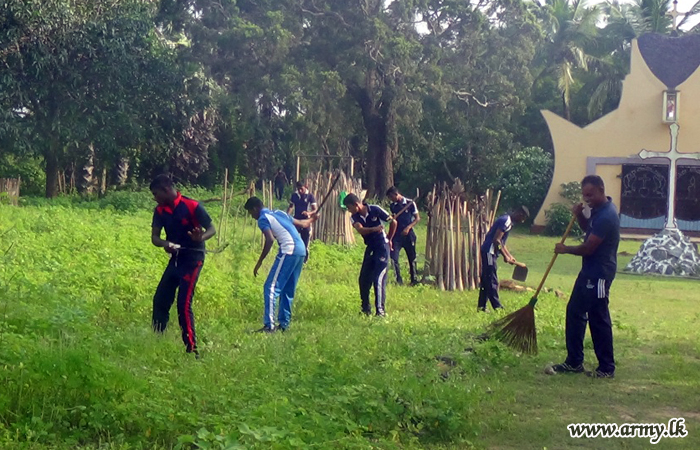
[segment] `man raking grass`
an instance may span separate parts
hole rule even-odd
[[[586,374],[595,378],[613,378],[615,371],[612,326],[609,310],[609,292],[617,270],[617,254],[620,238],[620,228],[618,212],[610,197],[606,196],[602,177],[590,175],[583,179],[581,185],[584,202],[591,208],[590,217],[585,217],[583,204],[574,205],[573,212],[579,224],[586,234],[583,244],[576,246],[567,246],[562,243],[556,244],[555,253],[582,256],[582,268],[577,278],[567,307],[566,320],[566,335],[567,357],[563,363],[552,366],[548,373],[584,373],[584,349],[583,344],[587,322],[590,330],[594,348],[599,363],[597,369]]]

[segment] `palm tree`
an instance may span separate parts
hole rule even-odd
[[[596,6],[587,6],[587,0],[546,0],[536,13],[544,20],[545,44],[538,58],[542,68],[538,79],[547,76],[555,77],[561,97],[563,114],[568,121],[572,118],[570,108],[572,91],[576,78],[576,70],[587,71],[591,58],[587,49],[595,47],[599,29],[597,25],[600,18],[600,9]]]
[[[637,0],[633,3],[624,3],[614,0],[604,4],[602,10],[607,24],[601,29],[598,50],[589,63],[596,75],[582,89],[588,97],[588,114],[590,120],[617,106],[621,93],[622,81],[628,72],[631,44],[633,39],[645,33],[654,33],[669,34],[674,32],[672,18],[668,14],[672,0]],[[700,12],[700,0],[689,11],[678,24],[678,32],[683,34],[682,27],[692,17]],[[700,31],[700,24],[687,31],[692,33]]]

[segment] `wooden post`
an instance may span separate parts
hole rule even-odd
[[[353,178],[354,178],[354,157],[351,157],[350,160],[350,177]]]
[[[296,180],[294,181],[299,181],[300,179],[300,157],[301,156],[297,155],[296,162]]]
[[[219,247],[221,244],[221,236],[223,232],[223,226],[224,216],[226,213],[226,199],[228,188],[228,168],[226,168],[225,173],[223,185],[222,200],[222,207],[219,225],[218,229],[217,244]]]

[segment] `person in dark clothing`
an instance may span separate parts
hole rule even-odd
[[[385,305],[386,289],[386,274],[390,252],[391,241],[396,231],[396,223],[387,212],[377,205],[369,205],[361,201],[356,195],[351,193],[343,199],[343,203],[351,213],[351,222],[353,226],[363,238],[366,248],[359,278],[359,282],[362,313],[366,315],[371,315],[371,308],[369,300],[369,291],[374,285],[376,315],[382,317],[386,315]],[[388,240],[382,222],[390,222],[389,239]]]
[[[153,214],[151,240],[153,245],[164,248],[170,255],[170,260],[163,274],[153,299],[152,327],[157,332],[165,332],[169,319],[169,312],[177,294],[177,308],[182,337],[187,353],[193,353],[199,358],[196,340],[194,316],[192,309],[192,301],[196,284],[204,262],[205,248],[204,242],[214,236],[216,232],[210,217],[202,205],[196,201],[181,195],[175,188],[169,177],[165,175],[158,175],[151,184],[150,189],[157,204]],[[161,238],[161,232],[164,227],[166,232],[166,240]]]
[[[288,182],[288,178],[280,166],[275,174],[274,183],[275,192],[277,200],[282,200],[284,195],[284,188]]]
[[[317,208],[316,200],[313,194],[309,192],[307,187],[303,182],[299,181],[296,184],[297,191],[292,194],[287,212],[289,215],[294,210],[293,218],[299,220],[308,219]],[[306,256],[304,260],[305,264],[308,261],[309,255],[308,247],[312,229],[311,227],[296,227],[306,247]]]
[[[395,273],[397,283],[402,286],[403,282],[400,271],[399,257],[402,247],[405,251],[408,259],[411,285],[417,285],[416,250],[416,235],[413,228],[420,220],[420,216],[416,205],[412,200],[405,197],[400,194],[397,188],[392,186],[387,191],[386,195],[391,201],[390,210],[397,223],[397,229],[392,241],[392,246],[391,257]],[[397,216],[397,214],[409,204],[410,206]]]
[[[523,223],[529,216],[529,211],[525,206],[521,206],[513,212],[509,214],[505,214],[497,218],[487,234],[480,249],[481,261],[480,288],[478,302],[478,311],[486,312],[487,299],[490,303],[494,310],[503,307],[499,299],[499,282],[497,274],[497,261],[499,254],[503,255],[504,261],[513,265],[516,261],[507,248],[506,243],[510,232],[514,223]]]
[[[606,197],[603,179],[596,175],[588,175],[581,182],[583,200],[591,210],[589,216],[582,203],[575,205],[573,211],[581,228],[585,231],[585,239],[582,245],[570,246],[559,243],[554,247],[557,254],[570,254],[582,257],[582,268],[577,278],[567,307],[566,320],[566,335],[567,357],[564,363],[551,366],[550,374],[563,373],[584,373],[584,348],[583,344],[587,322],[590,329],[594,349],[599,364],[595,371],[585,372],[590,376],[596,378],[613,378],[615,373],[612,326],[609,310],[609,292],[617,270],[617,254],[620,238],[620,226],[618,212],[610,197]]]

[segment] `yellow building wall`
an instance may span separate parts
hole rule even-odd
[[[596,169],[596,174],[600,176],[605,182],[607,195],[611,197],[619,209],[620,202],[622,181],[620,176],[622,172],[622,165],[598,165]]]
[[[560,196],[561,184],[573,181],[580,181],[587,173],[588,158],[612,157],[625,158],[637,156],[641,150],[666,151],[670,149],[670,125],[662,122],[662,107],[663,91],[668,88],[655,77],[646,64],[634,39],[632,49],[630,72],[623,82],[621,101],[618,109],[582,128],[547,110],[542,111],[551,133],[555,151],[553,180],[542,207],[535,220],[534,225],[545,225],[545,212],[552,204],[563,200]],[[700,150],[700,128],[689,119],[700,117],[700,71],[696,70],[686,81],[675,89],[680,92],[678,115],[679,121],[678,152],[696,152]],[[620,165],[610,166],[598,165],[593,173],[600,175],[605,181],[607,194],[612,197],[619,209],[621,181],[618,177],[621,171]]]

